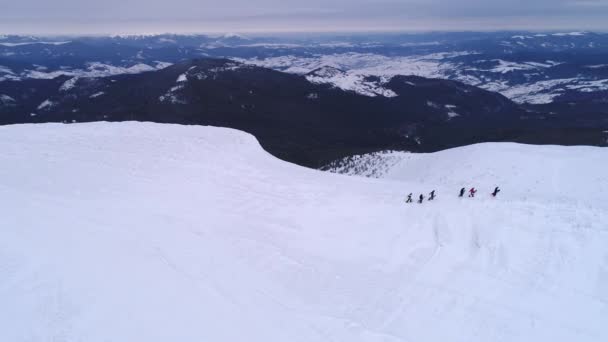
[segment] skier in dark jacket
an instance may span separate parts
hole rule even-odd
[[[466,190],[465,188],[461,188],[459,195],[459,197],[463,197]]]
[[[423,203],[424,199],[424,196],[421,194],[420,194],[418,203]]]
[[[429,197],[429,201],[431,201],[435,199],[435,191],[434,189],[431,193],[430,191]]]
[[[474,197],[476,192],[478,191],[474,189],[476,188],[471,188],[469,191],[469,197],[473,198]]]
[[[412,197],[412,193],[410,193],[407,197],[406,203],[411,203],[413,202]]]
[[[497,197],[496,196],[501,190],[498,188],[500,187],[496,187],[494,190],[494,192],[492,194],[493,197]]]

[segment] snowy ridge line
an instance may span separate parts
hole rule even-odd
[[[443,75],[442,71],[450,67],[449,60],[456,57],[475,54],[475,52],[462,52],[442,53],[414,56],[392,57],[368,53],[349,53],[322,55],[318,55],[311,57],[300,57],[291,55],[259,59],[255,58],[249,59],[233,58],[241,62],[274,69],[290,73],[305,74],[324,67],[330,67],[343,70],[352,70],[364,75],[390,76],[401,75],[413,75],[432,78]]]
[[[13,104],[17,101],[14,98],[8,95],[4,94],[0,94],[0,103],[7,104]]]
[[[71,41],[53,42],[34,41],[32,42],[28,42],[12,43],[0,42],[0,46],[11,47],[15,47],[29,45],[34,45],[38,44],[43,45],[64,45],[70,43],[71,43]]]
[[[493,62],[497,62],[498,65],[486,71],[488,71],[505,74],[506,73],[517,70],[533,70],[552,67],[562,64],[558,62],[548,61],[544,63],[534,62],[528,62],[520,63],[502,60],[503,59],[494,59]]]
[[[14,75],[14,73],[10,68],[0,65],[0,73],[11,74],[9,75]]]
[[[261,60],[257,59],[234,59],[241,62],[291,73],[304,74],[310,82],[320,84],[330,84],[338,88],[349,91],[353,91],[366,96],[375,96],[394,97],[398,95],[391,90],[383,87],[392,77],[400,74],[439,78],[442,74],[442,70],[451,68],[450,63],[442,64],[439,61],[469,54],[472,52],[457,52],[453,53],[439,53],[422,56],[400,57],[388,57],[372,54],[348,53],[341,54],[323,55],[312,57],[283,56]],[[380,76],[381,82],[368,80],[368,76]]]
[[[376,97],[374,96],[395,97],[398,95],[393,91],[382,86],[391,80],[385,77],[378,81],[374,80],[370,80],[365,75],[361,75],[353,72],[347,72],[331,67],[324,67],[313,71],[306,76],[306,78],[309,82],[317,84],[330,84],[338,88],[348,91],[352,91],[365,96]]]
[[[62,90],[66,91],[73,87],[78,78],[95,78],[113,76],[123,74],[136,74],[146,72],[161,70],[172,65],[171,63],[162,62],[158,62],[153,66],[141,63],[133,65],[129,67],[124,67],[111,65],[98,62],[93,62],[88,64],[87,69],[68,69],[51,71],[37,70],[26,70],[18,75],[7,68],[0,66],[0,73],[6,73],[0,76],[0,81],[9,80],[13,80],[18,81],[22,79],[52,79],[61,76],[68,76],[73,78],[62,85]]]
[[[74,88],[80,77],[76,76],[72,78],[63,83],[61,87],[60,86],[60,91],[68,91]]]
[[[608,189],[608,149],[598,148],[486,143],[429,154],[403,154],[382,180],[348,177],[299,167],[271,157],[250,134],[223,128],[127,122],[119,123],[13,125],[0,127],[0,206],[12,215],[2,215],[0,234],[1,285],[0,340],[116,342],[215,341],[286,342],[473,341],[604,341],[608,335],[608,283],[604,276],[608,267],[608,204],[604,199]],[[451,195],[463,182],[484,190],[497,182],[503,190],[496,199],[480,192],[475,200],[461,200]],[[407,192],[426,193],[434,188],[439,196],[432,203],[405,205],[402,200]]]
[[[474,52],[462,51],[453,53],[437,53],[413,56],[386,56],[369,53],[345,53],[302,57],[290,55],[266,58],[238,59],[239,61],[286,72],[305,75],[320,70],[330,68],[341,70],[341,74],[333,74],[325,77],[316,75],[310,78],[311,82],[331,84],[342,89],[356,91],[364,95],[373,96],[383,94],[382,84],[365,82],[365,77],[378,76],[387,80],[397,75],[406,75],[455,80],[490,91],[498,92],[518,103],[542,104],[551,102],[557,97],[569,90],[588,92],[608,90],[608,80],[582,78],[556,79],[533,81],[522,84],[513,84],[507,76],[514,72],[524,72],[537,73],[561,65],[563,62],[548,60],[541,62],[515,62],[502,59],[478,60],[474,64],[491,63],[491,65],[473,67],[458,61],[458,57],[477,54]],[[592,65],[587,68],[602,68],[604,65]]]
[[[362,176],[372,178],[383,178],[390,170],[392,168],[397,165],[408,152],[396,151],[381,151],[377,152],[359,155],[354,155],[337,160],[321,168],[321,170],[335,173],[353,176]]]
[[[574,78],[568,79],[557,79],[535,82],[530,84],[511,86],[504,82],[492,82],[479,86],[490,91],[499,92],[519,103],[544,104],[553,102],[554,99],[564,94],[566,90],[577,90],[583,92],[591,92],[608,90],[608,79],[604,80],[587,80]]]
[[[85,77],[91,78],[113,76],[123,74],[135,74],[163,69],[173,64],[158,61],[154,67],[143,63],[136,64],[129,67],[122,67],[96,62],[88,64],[87,69],[76,69],[60,70],[48,72],[35,70],[29,70],[24,72],[21,76],[25,78],[44,79],[52,79],[60,76]]]
[[[175,85],[170,88],[167,92],[159,97],[159,101],[174,104],[187,104],[187,102],[181,93],[188,84],[188,78],[200,80],[214,79],[221,73],[225,72],[238,71],[236,70],[252,67],[249,65],[231,61],[221,66],[210,68],[202,68],[198,66],[192,66],[184,73],[179,75],[175,82]]]
[[[37,108],[39,110],[43,110],[48,109],[56,105],[55,104],[55,103],[47,99],[48,100],[43,101]]]

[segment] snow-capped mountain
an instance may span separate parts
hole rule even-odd
[[[110,37],[2,37],[0,48],[0,124],[32,122],[60,122],[140,120],[192,124],[212,124],[242,129],[256,135],[267,149],[281,158],[308,166],[319,167],[344,156],[389,149],[413,151],[432,151],[484,141],[512,141],[534,143],[605,145],[608,126],[608,67],[604,57],[608,52],[608,35],[585,32],[495,32],[491,33],[454,33],[293,36],[274,37],[227,35],[126,35]]]
[[[388,77],[399,75],[412,75],[456,80],[502,94],[519,103],[543,104],[551,102],[570,91],[589,93],[608,91],[608,64],[579,64],[534,58],[523,60],[519,57],[508,56],[509,60],[496,58],[480,53],[464,51],[452,53],[439,53],[409,56],[390,56],[366,53],[350,53],[310,56],[297,56],[291,55],[263,58],[239,59],[244,62],[293,73],[304,74],[325,67],[340,68],[352,78],[373,76]],[[326,77],[324,82],[334,84],[339,87],[343,79],[339,78]]]
[[[85,69],[77,69],[65,68],[60,70],[50,71],[43,67],[36,68],[36,70],[27,70],[23,71],[19,74],[14,73],[13,71],[5,67],[0,70],[4,74],[0,80],[18,81],[24,79],[53,79],[62,76],[86,78],[106,77],[111,76],[125,74],[133,74],[162,69],[172,64],[171,63],[159,62],[151,65],[140,63],[125,67],[116,66],[108,64],[94,62],[87,64]]]
[[[52,79],[36,79],[0,82],[0,95],[4,96],[0,110],[0,124],[43,122],[119,121],[132,120],[190,124],[209,124],[240,129],[255,135],[269,151],[280,158],[311,167],[319,167],[339,158],[353,154],[389,149],[413,151],[432,151],[484,141],[513,141],[535,143],[584,144],[602,146],[607,143],[603,131],[608,129],[608,123],[600,116],[556,114],[522,107],[501,95],[455,81],[408,76],[383,77],[355,77],[338,69],[322,68],[306,75],[295,75],[224,59],[202,59],[178,63],[164,69],[136,74],[99,77],[62,76]],[[327,77],[342,81],[339,88],[324,81]]]
[[[98,123],[69,125],[53,124],[0,126],[0,205],[6,214],[0,216],[0,341],[178,341],[232,342],[245,339],[256,342],[321,341],[383,342],[390,341],[566,341],[595,342],[608,338],[608,201],[608,151],[604,148],[482,144],[431,154],[409,156],[392,169],[388,179],[374,180],[330,174],[291,165],[269,156],[251,135],[224,128],[136,123]],[[405,205],[406,193],[425,194],[436,189],[438,196],[433,202]],[[462,186],[479,188],[477,199],[455,197]],[[496,199],[488,194],[498,184],[503,189]]]
[[[341,69],[348,75],[348,79],[317,78],[316,81],[361,90],[365,93],[379,95],[373,90],[378,87],[359,80],[366,77],[391,77],[397,75],[409,75],[456,80],[502,94],[519,103],[539,104],[602,101],[608,91],[608,67],[604,56],[608,53],[608,35],[588,32],[541,32],[448,33],[380,34],[303,37],[293,36],[271,37],[228,34],[218,36],[165,34],[161,35],[127,35],[108,37],[31,37],[7,36],[0,40],[0,81],[66,75],[91,74],[90,65],[103,65],[114,72],[126,73],[169,65],[183,60],[204,57],[225,57],[297,74],[306,74],[325,67]]]

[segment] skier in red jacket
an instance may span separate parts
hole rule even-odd
[[[471,198],[475,196],[475,193],[478,191],[474,188],[471,188],[469,191],[469,197],[471,197]]]

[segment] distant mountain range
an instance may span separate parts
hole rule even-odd
[[[500,93],[520,103],[544,104],[559,101],[603,99],[608,91],[608,34],[577,32],[532,33],[528,32],[499,32],[495,33],[448,33],[320,36],[310,37],[287,36],[281,37],[249,37],[233,34],[218,36],[194,35],[144,35],[101,37],[42,37],[0,36],[0,81],[33,78],[50,78],[62,75],[108,76],[121,73],[132,73],[165,67],[171,63],[202,57],[230,58],[283,71],[304,74],[321,67],[335,67],[351,74],[383,76],[409,75],[456,80]]]
[[[44,37],[0,36],[0,123],[145,120],[235,127],[255,134],[269,151],[285,159],[309,166],[319,166],[351,154],[389,149],[431,151],[475,142],[504,140],[537,143],[605,145],[608,134],[608,35],[584,32],[550,33],[501,32],[497,33],[450,33],[317,36],[249,37],[233,34],[219,36],[193,35],[152,35],[101,37]]]
[[[596,119],[590,124],[587,116],[568,119],[566,114],[553,115],[523,107],[501,95],[455,81],[406,76],[383,78],[372,76],[357,78],[354,83],[362,89],[343,89],[317,79],[346,77],[343,71],[331,68],[322,68],[302,76],[223,59],[200,59],[177,63],[161,70],[104,77],[61,76],[50,79],[7,80],[0,83],[0,123],[47,122],[120,121],[131,120],[224,126],[240,129],[255,134],[265,148],[281,158],[307,166],[317,167],[350,154],[389,149],[417,151],[431,151],[483,141],[517,141],[537,143],[587,144],[602,145],[608,136],[603,133],[608,124],[603,118]]]

